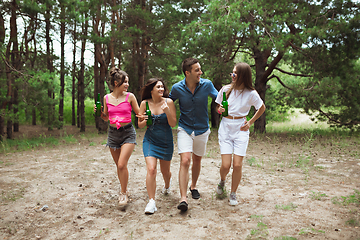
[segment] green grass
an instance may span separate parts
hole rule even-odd
[[[275,237],[274,240],[296,240],[298,239],[293,237],[287,236],[281,236],[279,237]]]
[[[267,239],[268,234],[267,225],[261,222],[258,222],[257,227],[255,229],[251,229],[250,233],[246,238],[246,240],[261,239]]]
[[[275,208],[277,209],[289,211],[296,211],[294,210],[298,207],[292,203],[291,203],[287,205],[276,205]]]
[[[312,192],[309,197],[313,200],[317,200],[320,201],[324,199],[322,198],[328,197],[325,193],[310,191]]]
[[[247,159],[247,163],[251,166],[252,166],[256,164],[256,158],[254,157],[249,158]]]
[[[21,198],[23,198],[23,196],[25,192],[25,188],[22,188],[18,189],[13,189],[9,191],[7,191],[3,190],[1,193],[1,197],[3,202],[13,202]]]
[[[306,235],[310,233],[325,233],[325,231],[321,230],[317,230],[313,228],[309,227],[308,228],[304,228],[300,230],[299,235]]]
[[[360,225],[358,220],[353,218],[351,219],[347,221],[346,220],[346,225],[350,226],[355,227]]]
[[[332,202],[335,204],[338,204],[346,206],[352,204],[359,206],[360,204],[360,191],[358,190],[354,190],[354,194],[348,195],[350,196],[346,196],[336,197],[332,198]]]
[[[0,142],[0,153],[6,153],[16,151],[25,151],[38,148],[39,147],[46,147],[57,146],[61,144],[69,144],[78,142],[78,140],[72,135],[67,135],[60,137],[55,137],[51,136],[41,135],[40,137],[36,137],[27,139],[26,138],[18,139],[12,140],[14,139],[5,139],[4,141]]]

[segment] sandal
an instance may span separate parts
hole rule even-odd
[[[188,209],[188,203],[184,201],[180,202],[180,204],[176,207],[183,212],[187,211]]]
[[[191,187],[189,187],[189,189],[191,192],[192,198],[195,199],[199,199],[200,198],[200,194],[197,189],[191,189]]]

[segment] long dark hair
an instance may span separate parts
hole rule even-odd
[[[127,76],[129,75],[126,72],[115,67],[114,67],[110,70],[110,75],[111,79],[110,83],[112,85],[110,86],[117,87],[121,86],[124,82]]]
[[[140,92],[142,100],[148,99],[152,99],[151,92],[158,81],[162,82],[164,89],[163,97],[168,97],[169,92],[165,84],[163,79],[161,78],[150,78],[147,82],[142,88]]]
[[[244,83],[244,87],[251,90],[254,90],[254,88],[252,84],[252,76],[251,69],[249,65],[249,64],[241,62],[242,63],[238,63],[235,65],[236,73],[235,81],[231,83],[230,88],[227,92],[226,95],[227,99],[233,89],[239,89],[242,83]]]

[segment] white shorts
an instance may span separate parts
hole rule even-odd
[[[218,132],[218,136],[221,154],[233,154],[240,156],[245,156],[246,154],[248,144],[249,140],[249,135],[250,131],[241,131],[240,128],[245,121],[245,118],[238,119],[234,119],[222,118]]]
[[[177,138],[178,140],[178,154],[184,153],[187,152],[191,152],[198,156],[202,156],[205,154],[206,150],[206,146],[208,139],[208,137],[211,131],[209,129],[204,133],[200,135],[196,136],[195,137],[194,131],[190,136],[183,128],[179,127],[178,128]]]

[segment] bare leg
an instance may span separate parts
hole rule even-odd
[[[226,177],[230,170],[231,166],[232,158],[231,160],[232,154],[223,154],[221,155],[222,159],[222,164],[220,168],[220,176],[222,181],[225,181],[226,179]]]
[[[134,149],[135,145],[135,144],[126,143],[119,149],[115,150],[110,148],[110,151],[114,160],[114,161],[117,166],[117,172],[118,176],[121,186],[121,192],[126,194],[127,190],[128,179],[129,175],[127,165],[129,159]]]
[[[236,192],[242,177],[242,172],[243,156],[234,155],[233,160],[233,170],[232,177],[231,192]]]
[[[196,184],[200,174],[201,166],[201,162],[202,156],[198,156],[194,154],[192,154],[193,161],[192,166],[192,180],[191,189],[195,189],[196,188]]]
[[[157,166],[157,159],[153,157],[145,157],[147,168],[146,182],[146,186],[149,198],[150,199],[154,199],[155,201],[156,182]]]
[[[180,156],[180,161],[179,180],[179,185],[181,198],[181,202],[183,201],[187,202],[187,198],[186,196],[188,183],[189,177],[189,169],[191,158],[191,153],[189,152],[185,153],[181,153]]]
[[[171,175],[170,167],[171,161],[160,160],[160,169],[162,173],[165,185],[165,188],[169,188],[170,183]]]

